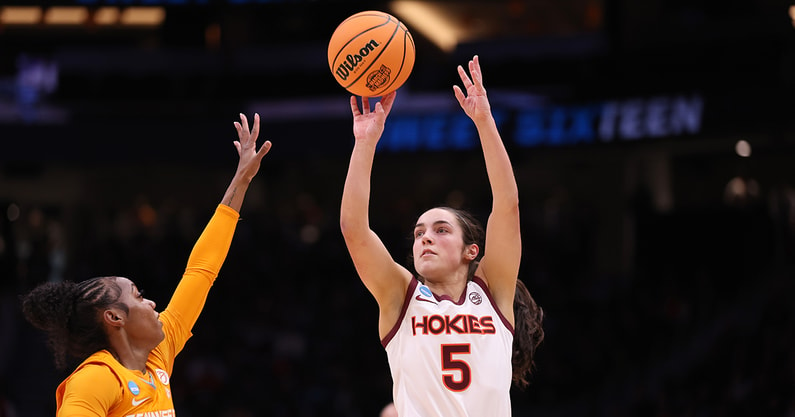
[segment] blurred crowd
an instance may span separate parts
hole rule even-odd
[[[627,274],[596,273],[599,217],[576,202],[551,204],[532,198],[522,201],[525,257],[520,277],[546,312],[546,339],[539,349],[530,388],[512,391],[515,416],[596,416],[715,417],[764,416],[795,417],[795,279],[794,213],[790,190],[743,204],[657,212],[642,192],[622,204],[636,241]],[[246,201],[230,253],[185,350],[178,357],[172,377],[176,409],[181,417],[375,417],[391,399],[391,382],[385,354],[377,335],[377,306],[355,274],[339,232],[338,212],[345,165],[326,166],[320,161],[291,169],[266,161]],[[206,169],[203,174],[218,181],[202,181],[175,191],[164,178],[161,190],[128,193],[133,189],[96,182],[90,189],[100,196],[64,206],[0,201],[0,417],[41,417],[54,415],[54,390],[66,373],[55,370],[42,335],[21,319],[18,295],[47,280],[79,280],[100,275],[129,276],[163,309],[184,268],[192,246],[220,198],[227,175]],[[488,190],[479,183],[463,186],[463,179],[430,175],[419,182],[380,176],[376,168],[371,224],[395,253],[409,253],[410,231],[416,216],[428,206],[442,203],[465,208],[482,217],[489,209]]]

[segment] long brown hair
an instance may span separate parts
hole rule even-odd
[[[542,326],[544,315],[543,309],[537,304],[523,282],[517,278],[517,283],[514,301],[515,327],[514,332],[512,361],[513,367],[513,381],[519,388],[525,388],[529,383],[528,377],[532,372],[536,348],[544,339],[544,330]]]

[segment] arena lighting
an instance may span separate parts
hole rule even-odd
[[[0,8],[0,24],[11,25],[23,25],[36,24],[40,22],[42,14],[42,9],[39,7],[16,7],[9,6]]]
[[[161,7],[132,6],[121,10],[117,7],[108,6],[98,8],[92,14],[86,6],[54,6],[44,9],[38,6],[2,6],[0,10],[0,25],[17,26],[35,26],[43,23],[49,26],[84,25],[91,21],[96,25],[105,26],[120,24],[129,26],[148,27],[155,27],[161,25],[165,18],[165,9]]]
[[[44,14],[44,21],[46,24],[57,25],[79,25],[85,23],[90,15],[86,7],[49,7]]]
[[[162,7],[128,7],[121,12],[120,22],[125,25],[144,26],[158,26],[165,20],[165,9]]]
[[[120,14],[119,8],[115,7],[101,7],[94,12],[93,19],[94,23],[98,25],[112,25],[118,23]]]
[[[735,151],[738,156],[743,157],[750,157],[752,149],[751,148],[751,144],[744,140],[740,140],[736,143],[735,147]]]
[[[450,19],[439,6],[432,5],[423,1],[411,0],[398,0],[390,3],[390,7],[400,18],[404,19],[410,31],[413,30],[420,32],[445,52],[451,52],[455,48],[465,32],[465,30],[456,26],[455,22]]]
[[[6,213],[7,219],[11,222],[17,221],[19,219],[21,210],[19,206],[15,203],[11,203],[7,208]]]

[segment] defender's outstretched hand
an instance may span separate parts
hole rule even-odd
[[[234,176],[220,203],[227,205],[239,213],[243,200],[250,183],[259,171],[260,165],[263,158],[269,151],[272,145],[270,141],[265,141],[258,151],[256,142],[259,136],[260,120],[259,115],[255,114],[252,129],[250,130],[246,116],[240,112],[240,122],[233,122],[237,131],[239,140],[233,142],[239,155],[238,165]]]
[[[260,127],[260,119],[259,115],[255,113],[254,118],[254,122],[251,130],[249,130],[248,122],[245,115],[241,112],[240,116],[241,122],[233,122],[237,131],[239,140],[233,142],[236,148],[240,157],[236,176],[239,175],[250,182],[258,172],[263,156],[268,153],[272,145],[270,141],[265,141],[257,152],[256,143],[258,138]]]

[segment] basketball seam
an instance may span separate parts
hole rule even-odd
[[[391,15],[386,14],[377,12],[361,12],[344,20],[337,28],[335,32],[347,22],[355,18],[366,17],[370,16],[381,17],[385,17],[388,19],[382,23],[368,28],[357,33],[356,36],[349,40],[339,48],[337,52],[332,61],[333,65],[329,68],[333,71],[338,61],[338,59],[341,53],[345,48],[347,46],[363,34],[373,30],[379,27],[387,25],[391,20]],[[367,14],[369,13],[375,13],[373,14]],[[332,34],[333,39],[334,34]]]
[[[356,36],[349,40],[344,44],[340,47],[332,62],[336,65],[338,63],[338,59],[340,55],[345,48],[364,34],[377,28],[387,25],[391,20],[391,18],[385,22],[381,24],[374,26],[368,28],[357,33]],[[335,67],[331,66],[332,70]]]
[[[407,50],[406,46],[407,44],[406,39],[410,40],[413,48],[414,48],[413,38],[410,34],[407,29],[404,29],[404,38],[403,53],[401,63],[398,71],[397,72],[398,76],[402,74],[406,59]],[[395,83],[396,83],[399,77],[397,76],[392,78],[392,80],[387,86],[381,89],[381,95],[385,91],[389,89]]]
[[[386,42],[381,50],[373,60],[374,61],[370,65],[363,69],[361,74],[357,77],[350,83],[343,87],[348,88],[360,80],[380,57],[386,50],[391,43],[400,28],[400,22],[396,20],[397,25],[396,25],[395,29],[387,42]],[[387,21],[384,25],[392,21],[391,15],[388,15],[389,17]],[[382,24],[378,26],[383,26]],[[405,55],[405,49],[404,52]]]

